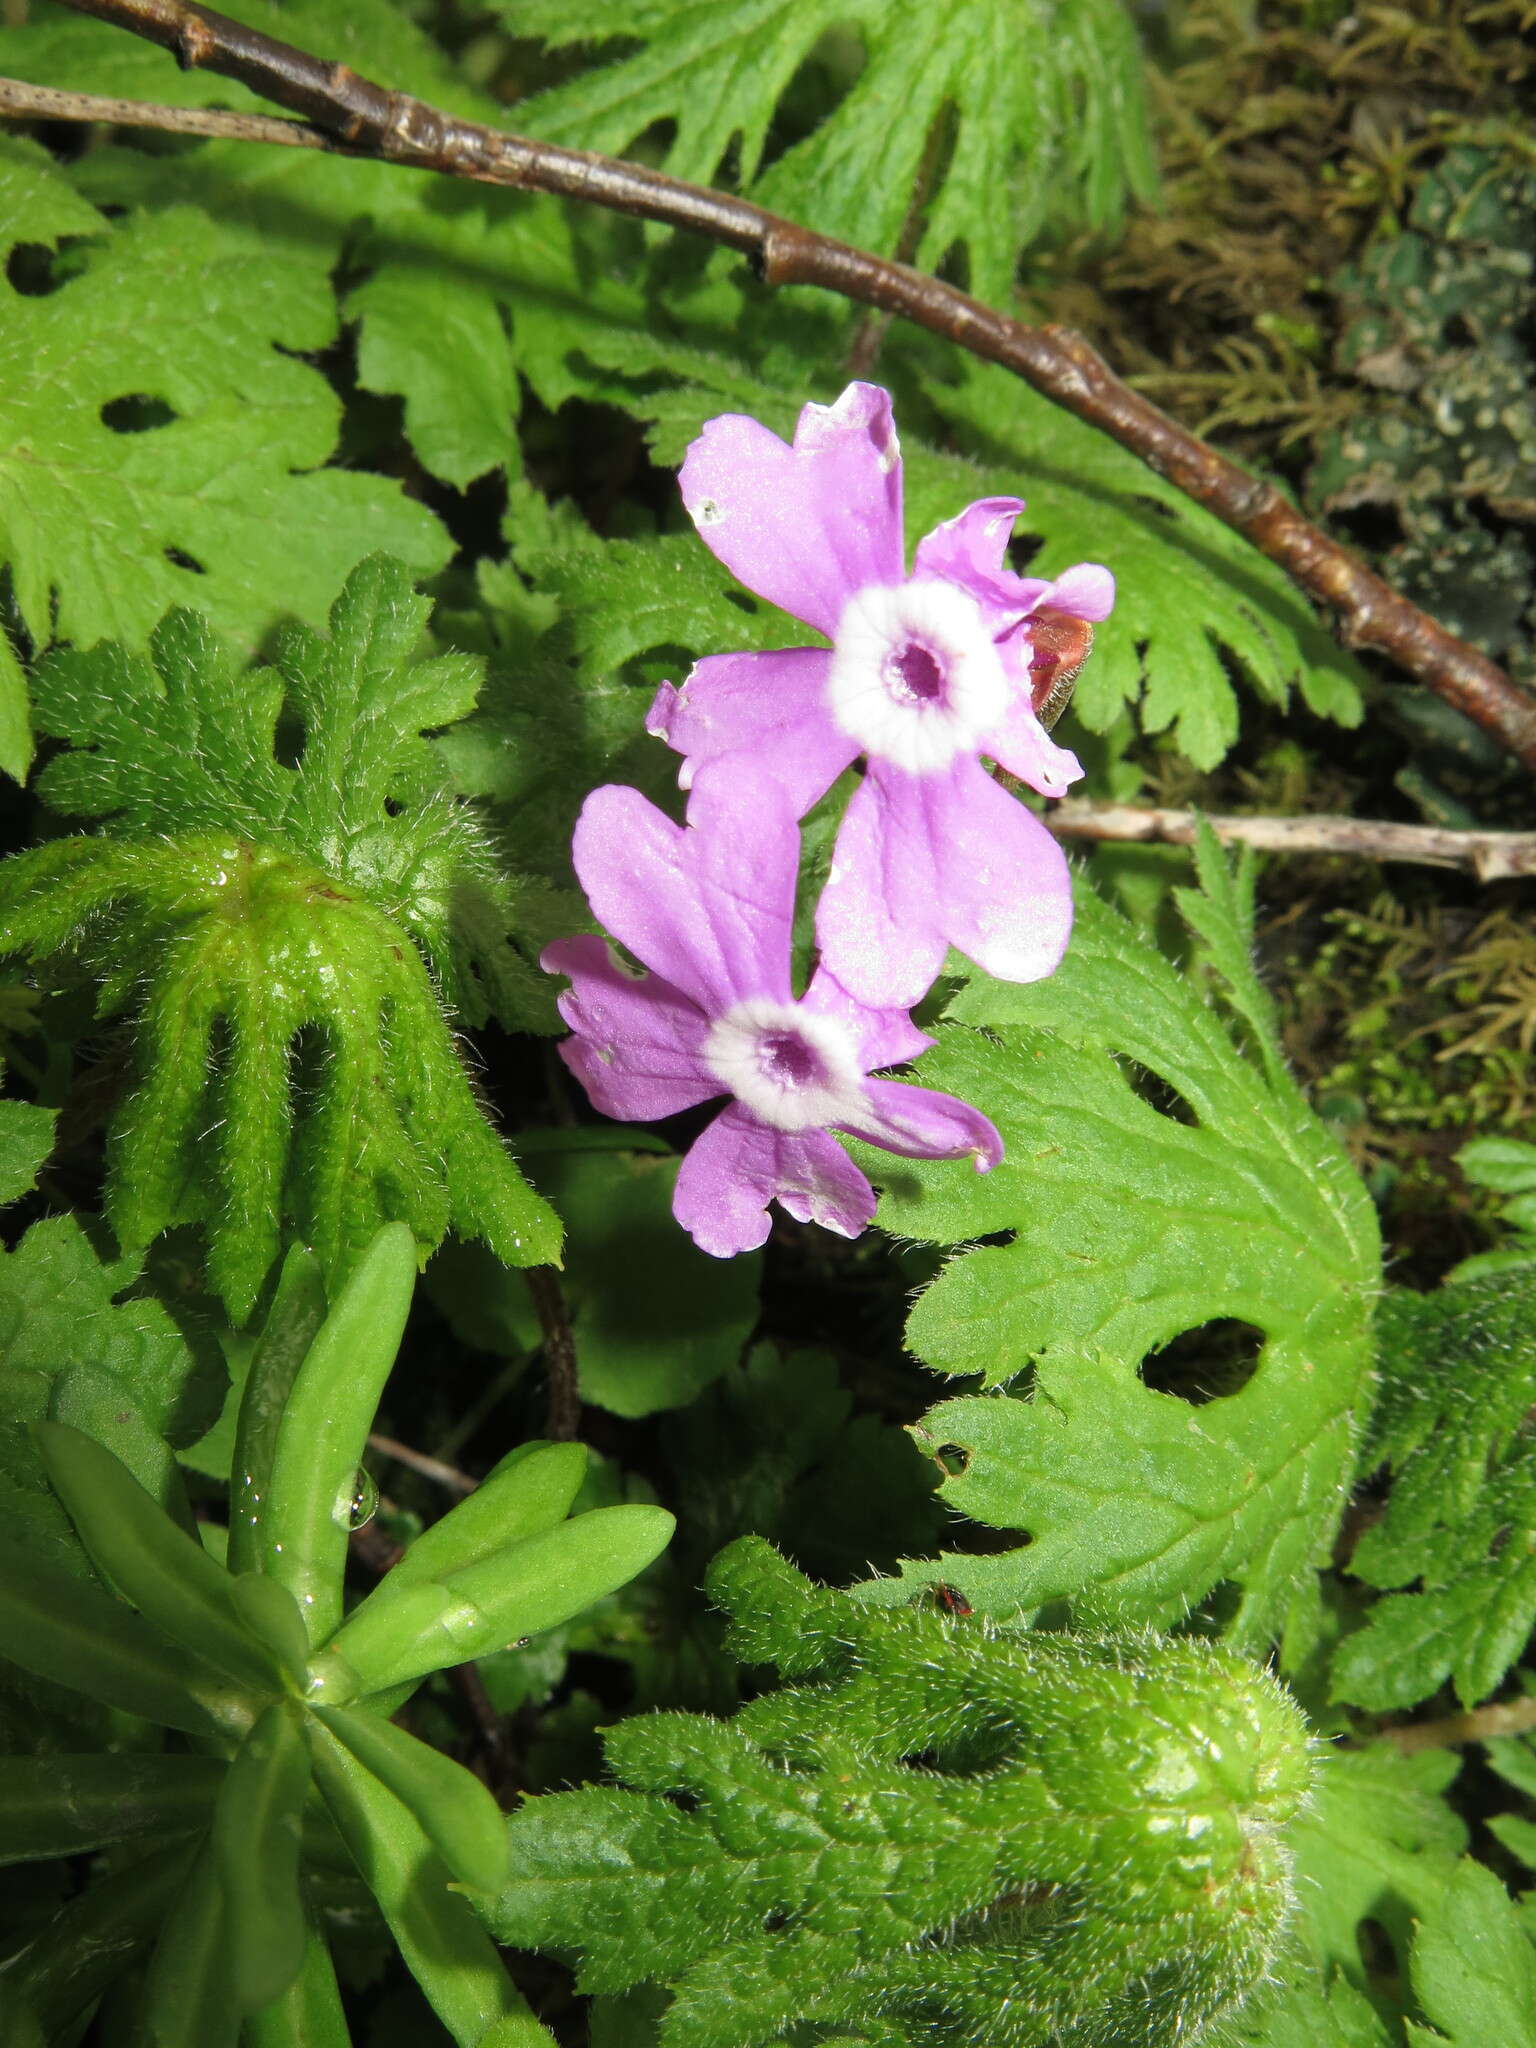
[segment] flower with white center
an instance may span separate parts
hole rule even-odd
[[[599,1111],[627,1121],[662,1118],[726,1094],[734,1098],[693,1143],[678,1172],[673,1213],[705,1251],[724,1257],[762,1244],[769,1231],[768,1204],[775,1199],[793,1216],[854,1237],[872,1220],[876,1195],[831,1133],[836,1130],[909,1157],[970,1158],[985,1172],[1003,1156],[999,1133],[980,1112],[947,1095],[877,1076],[874,1070],[912,1060],[931,1043],[902,1010],[859,1004],[823,966],[799,999],[790,985],[790,944],[800,845],[792,808],[780,782],[747,763],[724,782],[710,774],[696,791],[687,826],[677,827],[633,789],[607,785],[586,799],[572,848],[576,870],[598,919],[647,971],[634,978],[599,937],[568,938],[544,949],[542,965],[572,981],[559,1006],[574,1034],[559,1050]]]
[[[1036,714],[1082,664],[1094,622],[1109,615],[1115,586],[1108,569],[1083,563],[1053,581],[1015,576],[1004,559],[1020,500],[982,499],[920,541],[910,578],[904,569],[901,462],[887,392],[855,382],[833,406],[806,405],[790,445],[745,415],[713,419],[690,449],[680,477],[684,499],[707,546],[745,586],[824,633],[831,646],[706,657],[679,689],[664,683],[646,722],[684,758],[679,780],[690,790],[704,767],[751,761],[778,779],[800,817],[859,756],[866,772],[847,809],[816,924],[824,965],[863,1002],[907,1007],[926,991],[952,944],[1002,980],[1031,981],[1055,970],[1071,929],[1070,887],[1063,854],[1038,820],[993,780],[981,763],[991,759],[1044,795],[1061,796],[1082,771],[1075,757],[1052,742]]]

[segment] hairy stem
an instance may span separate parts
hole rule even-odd
[[[1378,860],[1459,868],[1487,883],[1536,873],[1536,833],[1469,831],[1330,815],[1294,817],[1216,816],[1204,818],[1221,841],[1279,853],[1330,853]],[[1067,800],[1046,811],[1044,821],[1058,837],[1103,842],[1194,844],[1203,814],[1192,810],[1132,807]]]
[[[166,47],[184,67],[210,69],[289,109],[320,134],[300,145],[327,147],[493,184],[560,194],[695,233],[747,254],[768,285],[812,284],[883,313],[900,315],[1017,374],[1038,391],[1100,428],[1249,540],[1334,614],[1345,646],[1375,649],[1479,724],[1531,768],[1536,769],[1536,704],[1497,665],[1432,620],[1296,511],[1277,490],[1191,435],[1116,377],[1083,337],[1061,327],[1028,327],[923,273],[820,235],[733,195],[708,190],[622,160],[550,145],[463,120],[185,0],[68,0],[68,4]],[[51,118],[131,120],[118,102],[114,114],[85,111],[86,96],[74,95],[80,109],[67,116],[56,101]],[[8,85],[0,110],[18,114],[46,111],[25,101],[27,89]],[[164,125],[164,110],[151,108],[152,125]],[[290,141],[286,133],[245,138]]]

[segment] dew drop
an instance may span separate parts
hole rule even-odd
[[[359,1467],[348,1486],[344,1488],[338,1498],[334,1512],[335,1521],[349,1531],[356,1531],[367,1525],[377,1512],[379,1497],[377,1482],[365,1468]]]

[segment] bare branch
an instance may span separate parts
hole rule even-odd
[[[367,1437],[368,1446],[381,1455],[405,1466],[455,1494],[466,1496],[477,1489],[479,1482],[457,1468],[386,1435],[374,1432]]]
[[[1286,818],[1257,816],[1211,816],[1203,818],[1224,844],[1244,844],[1276,853],[1328,853],[1385,861],[1441,866],[1469,871],[1484,883],[1536,874],[1536,833],[1468,831],[1338,816],[1316,815]],[[1046,811],[1044,821],[1058,837],[1103,842],[1193,844],[1203,814],[1194,811],[1102,805],[1069,799]]]
[[[1379,1730],[1377,1739],[1406,1754],[1526,1733],[1536,1730],[1536,1697],[1526,1697],[1507,1703],[1494,1703],[1441,1719]]]
[[[237,80],[330,136],[343,150],[481,182],[560,194],[695,233],[748,254],[769,286],[816,285],[884,313],[897,314],[1013,371],[1039,391],[1108,434],[1276,561],[1312,598],[1333,611],[1345,646],[1376,649],[1488,731],[1528,766],[1536,770],[1536,704],[1497,665],[1429,618],[1296,511],[1277,490],[1194,437],[1119,380],[1082,337],[1059,327],[1031,328],[922,273],[812,232],[737,197],[695,186],[638,165],[523,138],[456,117],[185,0],[66,0],[68,4],[168,48],[185,69],[204,68]]]

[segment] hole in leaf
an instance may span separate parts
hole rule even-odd
[[[174,422],[179,416],[172,407],[159,398],[145,394],[126,394],[103,404],[99,416],[103,425],[115,432],[129,434],[151,431]]]
[[[387,817],[394,818],[400,816],[406,807],[399,799],[392,797],[386,797],[383,807]]]
[[[1016,574],[1025,575],[1029,574],[1029,566],[1044,543],[1044,536],[1028,531],[1016,531],[1007,542],[1005,552],[1006,565]]]
[[[1230,1397],[1246,1386],[1257,1368],[1267,1337],[1253,1325],[1235,1319],[1219,1318],[1186,1331],[1152,1353],[1143,1361],[1138,1374],[1146,1388],[1200,1406],[1214,1399]]]
[[[1117,1061],[1121,1072],[1139,1099],[1159,1114],[1181,1124],[1197,1127],[1200,1120],[1193,1108],[1172,1084],[1135,1059],[1122,1054]]]
[[[54,250],[44,245],[23,242],[16,245],[6,259],[5,272],[7,282],[16,294],[27,297],[45,297],[57,290],[64,280],[56,266]]]
[[[756,616],[762,609],[758,602],[742,591],[731,589],[723,592],[726,602],[749,616]]]
[[[971,1454],[967,1447],[951,1443],[939,1445],[931,1454],[934,1460],[948,1476],[961,1476],[967,1470]]]
[[[171,565],[189,573],[201,575],[206,573],[204,565],[182,550],[173,546],[167,546],[163,551],[164,557]]]

